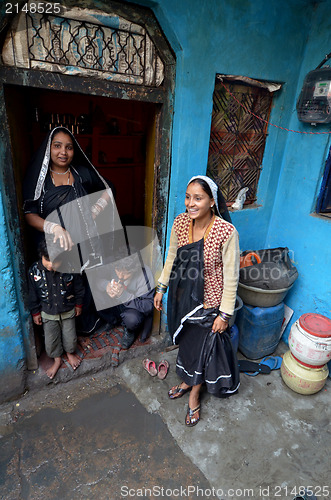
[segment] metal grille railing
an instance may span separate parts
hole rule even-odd
[[[256,199],[257,187],[261,169],[267,131],[267,125],[252,115],[249,111],[268,121],[272,100],[271,94],[268,90],[239,83],[224,81],[225,85],[241,104],[245,107],[247,111],[230,95],[220,82],[216,81],[213,99],[213,109],[209,151],[207,173],[219,186],[228,204],[233,203],[239,191],[244,187],[250,188],[246,194],[246,203],[253,203]]]
[[[156,49],[145,29],[139,25],[127,22],[124,27],[110,27],[91,23],[86,21],[42,14],[35,14],[27,13],[28,41],[28,53],[31,67],[46,64],[65,66],[71,71],[76,68],[81,68],[90,72],[96,71],[113,75],[117,81],[127,82],[156,87],[162,83],[163,77],[163,64],[157,53]]]

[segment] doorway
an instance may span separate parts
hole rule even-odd
[[[5,96],[7,115],[9,119],[15,175],[18,185],[23,178],[30,159],[50,130],[57,126],[67,127],[75,136],[83,150],[102,176],[109,180],[115,187],[117,208],[122,219],[133,225],[145,223],[145,206],[144,201],[147,195],[145,188],[146,159],[150,154],[148,149],[153,149],[153,144],[147,141],[155,122],[156,105],[152,103],[73,93],[12,86],[5,86]]]
[[[29,266],[35,257],[27,246],[28,232],[22,212],[22,183],[31,158],[51,129],[57,126],[64,126],[74,134],[82,149],[101,175],[105,178],[113,190],[117,207],[123,226],[150,225],[151,219],[150,207],[153,196],[154,173],[149,164],[154,157],[154,132],[157,104],[130,100],[125,101],[120,99],[67,92],[44,90],[10,85],[5,87],[5,100],[10,132],[14,174],[25,250]]]
[[[8,258],[15,277],[12,294],[17,295],[21,327],[16,333],[23,336],[28,368],[36,369],[36,361],[31,331],[31,320],[26,301],[27,293],[24,285],[26,278],[23,262],[30,263],[32,259],[27,257],[30,248],[28,230],[23,217],[21,183],[31,155],[47,132],[47,127],[63,124],[72,127],[79,142],[101,174],[112,182],[116,191],[116,204],[124,224],[143,224],[156,230],[158,246],[164,253],[167,227],[167,212],[171,162],[171,145],[176,63],[175,57],[151,9],[110,0],[99,4],[99,8],[104,12],[103,25],[95,11],[85,9],[83,16],[78,7],[67,8],[65,16],[34,13],[20,13],[11,24],[9,17],[1,38],[2,59],[0,63],[0,118],[5,127],[0,137],[0,179],[3,190],[9,247],[13,250]],[[71,35],[79,29],[82,37]]]
[[[101,175],[106,179],[114,193],[116,205],[123,226],[138,226],[151,225],[152,217],[150,209],[153,200],[154,170],[151,166],[154,158],[155,123],[159,105],[140,101],[124,100],[107,97],[11,85],[4,85],[4,92],[10,135],[17,202],[25,257],[23,275],[24,277],[30,265],[38,259],[30,228],[25,221],[22,208],[23,204],[22,192],[23,180],[26,174],[30,160],[50,130],[57,126],[64,126],[74,134],[82,149]],[[43,351],[43,345],[40,327],[34,327],[34,338],[37,356]],[[156,332],[159,328],[158,320],[153,329]]]

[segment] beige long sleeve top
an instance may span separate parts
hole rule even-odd
[[[204,308],[219,307],[220,311],[232,315],[234,311],[239,277],[240,256],[238,232],[233,225],[219,217],[214,215],[204,235]],[[159,283],[168,286],[173,263],[177,253],[177,249],[185,245],[193,242],[193,236],[192,229],[194,224],[187,213],[183,213],[176,217],[172,228],[169,248],[166,261],[163,270],[159,279]]]

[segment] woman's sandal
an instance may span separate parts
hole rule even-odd
[[[188,411],[185,418],[185,425],[191,427],[195,426],[199,421],[200,419],[200,415],[201,405],[199,404],[196,408],[192,410],[188,405]],[[197,414],[198,412],[198,416],[196,418],[195,414]]]
[[[178,385],[173,387],[168,391],[168,395],[170,399],[175,399],[180,398],[186,393],[191,390],[191,387],[185,388],[180,387],[180,385]]]
[[[165,360],[161,360],[161,361],[159,364],[157,369],[158,371],[157,376],[158,374],[158,378],[162,380],[165,379],[169,370],[169,363]]]
[[[153,377],[157,375],[157,371],[155,362],[154,361],[147,358],[143,360],[143,366],[146,371]]]

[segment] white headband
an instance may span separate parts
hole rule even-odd
[[[218,187],[216,183],[213,180],[206,176],[202,175],[197,175],[199,176],[193,176],[190,180],[188,184],[197,179],[201,179],[205,181],[209,186],[211,190],[215,204],[219,215],[220,213],[218,203],[218,196],[217,198]]]

